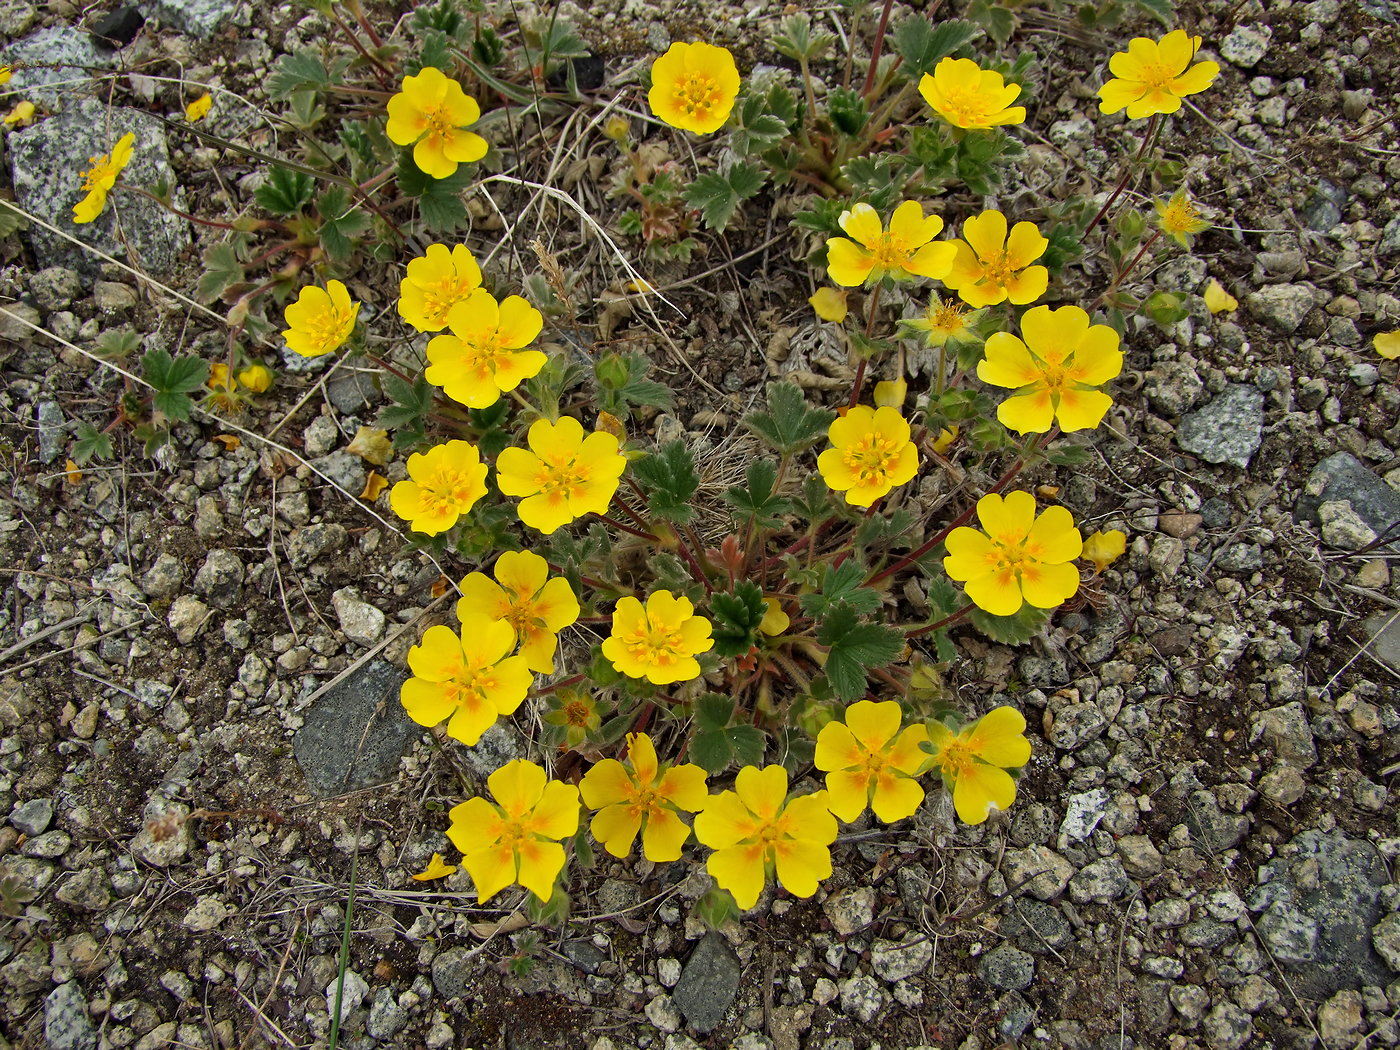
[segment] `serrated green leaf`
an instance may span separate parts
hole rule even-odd
[[[1011,616],[995,616],[977,608],[969,615],[969,620],[976,628],[993,641],[1001,644],[1012,645],[1024,644],[1040,634],[1049,619],[1050,611],[1037,608],[1028,604],[1024,604],[1019,612]]]
[[[842,177],[850,183],[853,196],[869,204],[879,212],[884,213],[891,211],[896,203],[904,197],[904,190],[907,180],[907,159],[900,155],[882,154],[854,158],[842,168]]]
[[[274,165],[269,172],[265,182],[255,190],[254,196],[257,203],[271,214],[284,216],[298,214],[312,198],[315,186],[315,180],[306,173]]]
[[[732,697],[716,693],[706,693],[697,699],[695,706],[695,717],[698,727],[703,730],[722,730],[728,726],[735,710],[735,703]]]
[[[813,201],[809,207],[794,214],[792,224],[797,228],[835,236],[843,236],[845,232],[840,226],[839,221],[842,214],[849,206],[848,202],[839,198],[823,198]],[[915,135],[919,131],[924,129],[915,129]]]
[[[865,126],[869,116],[869,108],[866,100],[860,92],[851,88],[837,87],[828,92],[827,103],[828,116],[839,131],[849,136],[854,136],[860,133]]]
[[[862,585],[869,574],[865,566],[854,558],[849,558],[838,567],[825,566],[820,592],[800,595],[799,604],[805,614],[820,619],[828,615],[837,604],[844,604],[858,613],[872,613],[881,607],[881,598],[877,591]]]
[[[987,0],[974,0],[963,13],[967,19],[980,25],[997,44],[1001,45],[1006,43],[1015,31],[1018,21],[1015,13],[999,4],[991,3]]]
[[[198,389],[207,379],[209,371],[207,362],[192,356],[175,359],[164,349],[147,351],[141,360],[144,377],[158,393],[184,393]]]
[[[663,445],[658,452],[634,463],[632,468],[637,479],[648,492],[648,508],[653,515],[678,524],[686,524],[695,513],[688,503],[699,487],[699,477],[695,470],[693,454],[684,442],[677,440]]]
[[[790,101],[791,95],[779,86],[772,91],[761,94],[749,94],[742,99],[735,109],[734,125],[730,130],[730,146],[734,153],[742,156],[756,154],[778,143],[789,133],[788,119],[778,113],[770,112],[770,101],[776,92],[785,93]]]
[[[1133,0],[1134,5],[1148,12],[1156,18],[1164,25],[1171,26],[1176,24],[1175,8],[1170,0]]]
[[[80,466],[84,466],[94,459],[107,460],[113,458],[113,446],[111,436],[96,429],[92,424],[85,422],[78,422],[76,436],[72,452],[72,458]]]
[[[838,698],[847,701],[858,699],[865,691],[867,669],[886,665],[898,656],[905,644],[903,633],[888,625],[859,621],[856,611],[847,604],[837,603],[820,623],[817,634],[818,642],[829,647],[825,669],[826,675]]]
[[[836,413],[808,406],[802,391],[796,384],[786,382],[769,383],[767,387],[768,411],[748,414],[742,423],[783,455],[792,455],[809,447],[823,438]]]
[[[899,24],[891,35],[893,49],[904,61],[904,69],[916,80],[924,74],[931,74],[939,61],[952,55],[976,37],[981,30],[976,24],[958,19],[945,20],[934,26],[927,17],[915,16]]]
[[[362,210],[352,207],[348,191],[341,186],[331,186],[317,201],[317,211],[322,220],[320,233],[322,245],[328,257],[337,262],[343,262],[353,254],[356,245],[353,239],[370,227],[370,216]]]
[[[323,90],[338,82],[349,59],[336,59],[329,68],[321,58],[309,51],[305,50],[280,57],[266,81],[266,89],[270,98],[285,100],[298,90]]]
[[[684,198],[690,207],[698,209],[707,228],[718,231],[724,230],[741,203],[757,194],[767,177],[758,167],[747,162],[735,163],[726,173],[711,173],[699,176],[685,191]]]
[[[721,773],[732,763],[734,756],[733,746],[727,733],[722,730],[707,730],[695,733],[691,739],[686,752],[687,759],[705,769],[709,774],[714,775]]]
[[[761,588],[749,580],[739,581],[732,593],[716,593],[711,596],[710,604],[713,626],[714,651],[721,657],[737,657],[748,653],[755,643],[759,624],[766,611]]]
[[[228,288],[244,282],[245,272],[234,245],[228,242],[221,242],[212,245],[204,252],[202,273],[196,287],[196,295],[203,303],[211,303],[219,299]]]
[[[791,503],[774,492],[777,475],[777,466],[771,459],[751,459],[746,468],[746,486],[731,486],[725,493],[725,499],[737,512],[745,526],[772,529],[780,527],[782,522],[778,515],[789,513],[792,508]]]
[[[377,421],[378,426],[387,430],[395,431],[395,447],[401,449],[416,444],[423,431],[423,419],[432,406],[434,388],[420,375],[411,383],[389,373],[383,380],[384,391],[390,398],[390,404],[381,409]]]
[[[767,741],[765,734],[753,725],[740,725],[729,728],[726,733],[734,759],[740,766],[757,765],[762,761]]]

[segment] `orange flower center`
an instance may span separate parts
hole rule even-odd
[[[877,433],[869,433],[843,449],[843,461],[856,477],[858,486],[878,486],[884,484],[889,473],[897,465],[902,445],[894,440]]]
[[[1174,234],[1194,232],[1201,215],[1189,201],[1179,198],[1173,198],[1169,202],[1162,217],[1162,221],[1168,232]]]
[[[468,281],[453,274],[422,285],[424,314],[434,326],[443,326],[446,322],[446,316],[453,306],[468,295],[472,289]]]
[[[504,618],[521,637],[527,639],[540,632],[541,628],[540,622],[542,618],[538,615],[533,597],[517,597],[506,612]]]
[[[425,127],[425,133],[431,141],[446,137],[450,138],[457,128],[451,121],[446,106],[439,104],[423,109],[422,114],[422,120]]]
[[[568,702],[564,707],[563,712],[566,725],[572,728],[588,728],[591,723],[592,707],[582,699]]]
[[[674,627],[657,626],[644,619],[642,624],[620,640],[633,659],[665,669],[689,656],[685,649],[678,625]]]
[[[573,458],[566,462],[562,461],[551,463],[541,461],[541,466],[534,479],[539,488],[540,493],[547,496],[558,496],[568,499],[580,497],[590,480],[591,471],[587,467],[579,466]]]
[[[677,108],[688,116],[697,120],[704,121],[709,119],[714,108],[721,102],[722,94],[718,84],[714,78],[704,73],[690,73],[678,79],[672,90],[672,99]]]
[[[120,171],[120,167],[112,163],[110,154],[105,154],[99,157],[95,156],[89,158],[92,167],[83,173],[84,180],[82,189],[86,191],[98,188],[110,188]]]
[[[1160,91],[1167,90],[1172,81],[1176,79],[1179,73],[1160,61],[1148,61],[1141,64],[1138,71],[1138,80],[1150,91]]]
[[[975,758],[970,742],[959,736],[954,736],[947,741],[935,756],[935,760],[945,774],[954,780],[969,773],[973,767]]]
[[[1009,284],[1017,270],[1013,265],[1005,249],[1000,249],[989,258],[982,261],[982,268],[983,280],[991,284],[1004,287]]]
[[[331,307],[309,319],[301,329],[320,345],[337,345],[344,339],[348,325],[353,322],[351,315]]]
[[[956,302],[948,302],[928,311],[929,324],[932,329],[950,335],[964,328],[964,312],[961,304]]]

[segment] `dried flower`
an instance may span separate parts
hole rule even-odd
[[[992,306],[1007,300],[1016,305],[1030,304],[1044,294],[1048,286],[1048,271],[1046,266],[1030,265],[1045,253],[1050,243],[1031,222],[1019,222],[1008,232],[1006,216],[998,210],[990,209],[965,221],[961,240],[954,241],[955,257],[944,282],[966,302],[975,307]]]
[[[955,528],[947,537],[944,567],[950,578],[964,583],[968,598],[980,608],[994,615],[1014,615],[1025,602],[1039,608],[1054,608],[1073,595],[1079,587],[1079,573],[1072,563],[1082,552],[1082,538],[1066,508],[1054,505],[1037,517],[1034,497],[1029,492],[1017,491],[1007,495],[989,494],[979,499],[976,511],[984,532],[968,527]]]
[[[848,313],[846,290],[828,287],[822,287],[807,299],[819,319],[838,324],[844,321]]]
[[[1191,65],[1201,44],[1200,36],[1189,36],[1184,30],[1174,30],[1158,42],[1142,36],[1131,40],[1127,51],[1114,54],[1108,64],[1116,79],[1109,80],[1099,91],[1101,112],[1114,113],[1126,108],[1128,119],[1138,119],[1156,114],[1171,114],[1180,109],[1182,97],[1206,90],[1220,72],[1218,64],[1210,60]]]
[[[725,48],[702,42],[692,44],[677,42],[651,64],[652,85],[647,96],[653,113],[661,120],[671,126],[701,134],[709,134],[719,129],[728,120],[742,82],[732,54]]]
[[[1126,535],[1122,530],[1112,529],[1107,531],[1099,530],[1084,538],[1081,556],[1093,564],[1097,573],[1101,573],[1126,552]]]
[[[831,721],[818,732],[814,762],[817,768],[825,772],[830,811],[843,822],[854,822],[869,805],[877,818],[888,823],[913,815],[923,800],[925,792],[915,779],[927,757],[920,746],[930,738],[924,725],[912,725],[901,730],[902,709],[896,701],[881,702],[860,701],[847,708],[844,723]]]
[[[447,864],[440,853],[434,852],[426,868],[423,872],[412,874],[410,877],[418,881],[431,881],[451,875],[457,871],[457,866]]]
[[[911,441],[911,427],[895,408],[857,406],[832,422],[827,435],[834,447],[821,453],[818,459],[818,469],[830,488],[844,493],[847,503],[866,508],[895,488],[910,481],[917,473],[919,465],[918,451]]]
[[[435,535],[453,527],[460,515],[467,513],[486,492],[487,466],[481,462],[477,447],[465,441],[453,440],[409,457],[407,464],[409,479],[395,484],[390,495],[390,506],[399,517],[409,521],[411,529],[428,535]]]
[[[886,231],[875,208],[866,203],[858,203],[840,215],[839,224],[849,237],[833,237],[827,241],[827,263],[829,276],[836,284],[851,287],[875,283],[887,276],[900,282],[920,277],[944,279],[953,263],[955,248],[951,242],[931,243],[943,228],[943,220],[937,215],[924,215],[920,202],[908,200],[896,206]]]
[[[668,590],[658,590],[649,596],[645,608],[636,597],[627,596],[620,599],[613,613],[611,635],[602,642],[602,653],[620,673],[661,685],[692,680],[700,675],[700,666],[695,657],[713,648],[712,625],[708,619],[697,615],[689,599],[675,596]]]
[[[387,104],[386,134],[393,143],[400,146],[413,145],[413,158],[417,167],[432,178],[444,179],[454,175],[460,163],[479,161],[489,149],[485,138],[465,129],[480,119],[480,109],[475,99],[465,94],[460,84],[432,66],[426,66],[416,75],[404,76],[401,89]]]
[[[1377,333],[1373,338],[1373,346],[1377,353],[1385,359],[1392,360],[1400,357],[1400,328],[1389,332]]]
[[[989,129],[996,126],[1020,124],[1026,119],[1026,108],[1010,105],[1020,96],[1021,88],[1016,84],[1006,83],[999,72],[983,69],[970,59],[943,58],[931,74],[924,74],[919,83],[920,94],[937,113],[951,124],[961,129]]]
[[[32,123],[35,115],[36,109],[33,103],[27,100],[19,100],[3,119],[5,125],[11,127],[24,127]]]
[[[973,825],[982,823],[993,810],[1007,810],[1013,802],[1016,794],[1015,780],[1004,770],[1024,766],[1031,756],[1031,745],[1024,735],[1026,723],[1021,713],[1007,705],[994,709],[976,722],[956,733],[939,721],[928,725],[932,751],[930,764],[941,772],[946,785],[951,786],[955,810],[962,821]]]
[[[592,767],[579,784],[584,805],[598,811],[590,825],[591,834],[615,857],[627,857],[638,834],[641,833],[643,857],[655,863],[678,860],[691,829],[678,817],[680,812],[694,813],[702,809],[708,800],[705,769],[693,764],[674,765],[659,764],[653,744],[647,734],[628,734],[627,764],[606,758]]]
[[[303,357],[319,356],[336,350],[347,340],[354,328],[360,304],[351,300],[346,286],[338,280],[333,279],[328,281],[325,289],[315,286],[302,287],[297,300],[286,307],[284,317],[288,328],[281,333],[289,348]]]

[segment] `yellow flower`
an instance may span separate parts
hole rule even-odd
[[[579,786],[584,805],[598,811],[590,824],[591,833],[613,857],[627,857],[640,831],[644,858],[656,863],[678,860],[691,829],[680,819],[678,812],[698,813],[708,802],[705,770],[694,764],[671,766],[659,764],[653,744],[647,734],[628,734],[627,765],[611,758],[600,761],[585,774]]]
[[[458,870],[456,865],[450,865],[445,862],[441,854],[435,852],[424,871],[410,876],[416,881],[431,881],[451,875]]]
[[[695,657],[713,648],[712,622],[695,614],[693,605],[686,597],[676,597],[668,590],[658,590],[649,596],[645,608],[637,598],[629,596],[620,599],[613,613],[611,635],[602,642],[602,653],[620,673],[661,685],[694,680],[702,672]]]
[[[135,136],[133,132],[128,132],[115,145],[110,153],[90,158],[91,167],[83,172],[83,188],[88,194],[73,207],[74,222],[78,224],[91,223],[103,211],[108,194],[115,185],[118,176],[132,159]]]
[[[481,462],[478,448],[465,441],[453,440],[409,457],[407,464],[409,479],[395,484],[390,495],[390,506],[399,517],[409,521],[412,530],[434,536],[453,527],[460,515],[467,513],[486,492],[487,466]]]
[[[926,757],[921,745],[929,740],[926,727],[914,724],[901,730],[902,710],[897,701],[878,703],[863,700],[848,707],[844,723],[831,721],[817,735],[814,765],[825,773],[830,811],[843,822],[854,822],[869,805],[876,817],[887,824],[911,816],[923,801],[925,792],[915,779]]]
[[[1098,530],[1086,537],[1083,542],[1082,557],[1094,564],[1096,573],[1101,573],[1126,552],[1126,534],[1120,530],[1113,529],[1108,531]]]
[[[898,410],[902,407],[907,398],[908,388],[907,382],[903,377],[896,380],[877,382],[871,396],[877,408],[886,407]]]
[[[1389,360],[1393,360],[1400,357],[1400,328],[1389,332],[1377,333],[1373,339],[1373,347],[1379,355]]]
[[[1238,300],[1229,293],[1217,279],[1211,278],[1202,294],[1205,304],[1212,314],[1235,311],[1239,305]]]
[[[232,391],[235,387],[235,382],[230,376],[228,365],[217,361],[211,364],[209,370],[209,375],[206,381],[206,386],[210,389],[217,392],[224,391]]]
[[[945,784],[951,787],[955,809],[960,819],[967,824],[981,824],[993,810],[1006,810],[1014,802],[1016,791],[1015,781],[1005,770],[1024,766],[1031,756],[1031,745],[1024,735],[1026,723],[1021,713],[1007,705],[994,709],[970,726],[956,733],[938,721],[928,725],[932,750],[931,765],[942,773]]]
[[[461,622],[478,612],[509,624],[515,633],[522,656],[530,670],[552,675],[558,632],[577,621],[580,608],[568,581],[562,577],[549,578],[549,565],[543,557],[529,551],[508,551],[499,556],[494,569],[495,581],[480,572],[473,572],[461,581],[457,613]]]
[[[32,123],[36,112],[34,104],[27,100],[20,100],[4,118],[4,125],[14,127],[24,127]]]
[[[444,179],[454,175],[460,163],[479,161],[489,149],[485,138],[465,129],[480,118],[480,109],[474,98],[465,94],[460,84],[434,67],[427,66],[417,74],[404,77],[401,89],[387,104],[386,134],[393,143],[400,146],[414,145],[413,156],[416,166],[431,178]]]
[[[1210,222],[1204,219],[1193,201],[1189,199],[1184,189],[1178,189],[1167,202],[1154,201],[1154,208],[1157,214],[1159,228],[1169,237],[1183,247],[1189,248],[1193,237],[1211,226]]]
[[[765,612],[758,626],[759,632],[770,637],[780,636],[790,628],[791,620],[789,615],[785,612],[779,599],[772,597],[767,597],[763,599],[765,607]]]
[[[11,79],[14,71],[10,65],[0,65],[0,86],[7,84]]]
[[[891,216],[888,231],[883,227],[879,215],[871,205],[862,202],[843,212],[837,221],[850,238],[834,237],[827,241],[827,263],[829,276],[836,284],[851,287],[875,283],[887,276],[900,282],[920,277],[944,279],[953,263],[955,248],[951,242],[930,243],[943,229],[943,220],[937,215],[924,216],[920,202],[908,200],[898,205]]]
[[[538,374],[548,360],[542,351],[523,349],[539,335],[543,326],[543,315],[520,296],[512,295],[500,302],[480,287],[450,309],[447,320],[450,333],[434,337],[427,345],[428,366],[424,374],[427,381],[442,388],[449,397],[471,408],[485,408],[498,401],[502,393],[514,390],[521,382]]]
[[[424,256],[409,261],[405,278],[400,281],[400,296],[397,306],[400,317],[420,332],[437,332],[447,326],[449,311],[481,285],[482,273],[470,250],[460,244],[449,249],[445,244],[432,244],[427,247]]]
[[[1156,114],[1173,114],[1180,108],[1182,97],[1206,90],[1219,73],[1218,63],[1206,61],[1190,66],[1201,44],[1200,36],[1189,36],[1184,30],[1173,30],[1158,43],[1146,37],[1133,38],[1126,52],[1115,53],[1108,64],[1116,79],[1111,79],[1099,89],[1100,108],[1103,113],[1114,113],[1126,108],[1128,119],[1138,119]]]
[[[1005,332],[994,333],[986,342],[985,359],[978,364],[977,377],[990,384],[1015,390],[997,409],[997,418],[1008,428],[1022,434],[1047,432],[1056,421],[1064,433],[1097,427],[1112,404],[1112,398],[1096,388],[1121,373],[1123,358],[1117,333],[1107,325],[1091,325],[1088,313],[1075,305],[1054,309],[1041,305],[1026,311],[1021,320],[1022,339]]]
[[[985,532],[960,526],[947,537],[944,568],[951,579],[964,583],[968,598],[980,608],[994,615],[1014,615],[1025,602],[1040,609],[1054,608],[1073,595],[1079,587],[1079,572],[1072,563],[1082,552],[1082,539],[1067,509],[1055,505],[1037,517],[1034,498],[1029,492],[1015,491],[1004,497],[990,493],[977,502],[977,515]]]
[[[448,719],[447,735],[472,747],[500,716],[512,714],[525,698],[534,680],[523,656],[508,656],[516,641],[510,624],[479,613],[463,618],[461,636],[442,624],[429,627],[418,645],[411,647],[406,658],[413,675],[401,687],[401,701],[408,716],[419,725],[432,727]]]
[[[812,897],[821,881],[831,875],[830,845],[837,836],[837,822],[830,812],[825,791],[788,800],[788,772],[780,765],[763,767],[745,766],[737,775],[734,789],[713,796],[695,821],[696,840],[713,850],[706,867],[719,886],[731,893],[742,910],[754,907],[772,870],[782,886],[797,897]]]
[[[288,328],[281,333],[289,349],[304,357],[315,357],[334,351],[344,343],[354,329],[360,304],[351,300],[346,286],[338,280],[328,280],[325,290],[316,286],[307,286],[302,288],[296,301],[285,307],[284,316]]]
[[[945,300],[933,293],[922,318],[899,320],[900,328],[920,333],[926,344],[933,348],[939,348],[951,343],[968,342],[976,338],[970,327],[984,315],[984,310],[967,311],[962,303],[954,299]]]
[[[585,436],[581,423],[569,416],[552,423],[543,419],[535,421],[528,433],[529,451],[514,447],[503,450],[496,460],[497,483],[502,494],[524,498],[519,507],[520,521],[548,535],[570,521],[589,513],[605,514],[627,464],[615,435],[598,431]]]
[[[1045,252],[1050,243],[1031,222],[1022,221],[1011,228],[1009,238],[1006,217],[998,210],[991,209],[966,220],[963,227],[963,239],[954,242],[955,256],[950,270],[943,281],[966,302],[975,307],[992,306],[1007,300],[1016,305],[1030,304],[1044,294],[1048,285],[1048,271],[1045,266],[1030,265]]]
[[[206,92],[185,106],[185,119],[190,122],[196,122],[208,115],[212,106],[212,99],[210,93]]]
[[[911,431],[908,423],[895,408],[856,406],[831,423],[827,436],[834,447],[821,453],[818,459],[818,469],[830,488],[844,493],[848,503],[857,506],[868,507],[896,487],[910,481],[919,469],[918,451],[910,440]]]
[[[580,820],[578,788],[558,781],[549,781],[541,766],[518,758],[489,775],[487,784],[498,805],[476,796],[451,809],[448,837],[462,853],[462,864],[475,884],[479,903],[485,903],[501,890],[517,883],[545,902],[553,895],[555,883],[565,864],[565,853],[560,841],[576,834]]]
[[[1021,124],[1026,118],[1026,108],[1012,105],[1022,92],[1019,85],[1006,83],[999,72],[981,69],[972,59],[943,58],[931,74],[924,74],[919,83],[920,94],[938,114],[954,126],[965,129],[989,129],[995,126]]]
[[[273,378],[271,371],[265,366],[259,363],[255,363],[238,373],[237,378],[238,382],[253,393],[262,393],[269,389],[272,384]]]
[[[709,134],[721,128],[729,117],[739,90],[741,81],[733,56],[727,49],[701,42],[691,44],[676,42],[651,65],[652,84],[647,97],[652,111],[663,123],[699,134]]]
[[[848,313],[846,290],[827,287],[822,287],[807,299],[819,318],[826,321],[838,324],[844,321]]]

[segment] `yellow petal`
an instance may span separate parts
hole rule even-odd
[[[372,470],[368,476],[363,490],[359,497],[372,503],[377,500],[389,483],[387,478]]]
[[[1377,353],[1386,359],[1393,360],[1400,357],[1400,328],[1389,332],[1379,333],[1374,336],[1373,345]]]
[[[1217,279],[1211,278],[1203,293],[1205,304],[1212,314],[1235,311],[1238,307],[1238,300],[1229,293]]]
[[[456,865],[450,865],[445,862],[441,854],[435,852],[424,871],[410,875],[416,881],[429,881],[445,877],[452,874],[458,870]]]
[[[843,289],[824,287],[817,290],[808,300],[817,315],[823,320],[838,324],[844,321],[848,313],[847,300],[847,292]]]
[[[386,430],[361,425],[346,450],[355,455],[376,466],[386,466],[394,453]]]
[[[1015,797],[1015,781],[1002,769],[976,762],[968,772],[958,777],[954,786],[954,805],[959,818],[965,823],[974,825],[983,823],[992,811],[1008,809]]]

